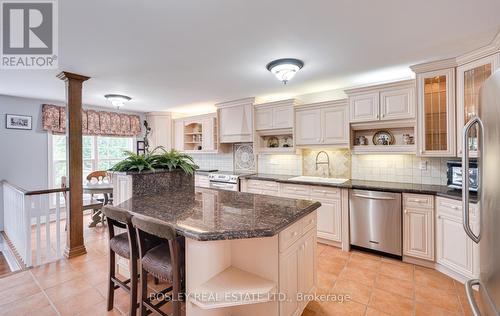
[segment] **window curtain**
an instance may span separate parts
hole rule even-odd
[[[138,136],[141,132],[141,124],[140,117],[136,115],[129,115],[112,112],[89,110],[82,110],[82,131],[84,135],[115,136]],[[43,129],[56,134],[64,134],[66,127],[66,109],[65,107],[48,104],[43,104],[42,111]]]

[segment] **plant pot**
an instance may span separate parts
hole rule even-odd
[[[132,197],[147,195],[161,195],[179,191],[194,192],[194,175],[187,174],[182,170],[177,169],[172,171],[166,170],[161,170],[137,172],[116,172],[112,173],[113,181],[113,194],[114,204],[117,205]]]

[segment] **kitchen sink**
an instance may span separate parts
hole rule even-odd
[[[333,178],[320,177],[310,176],[298,176],[296,177],[295,177],[288,179],[292,181],[311,182],[321,183],[334,184],[342,184],[350,180],[349,179]]]

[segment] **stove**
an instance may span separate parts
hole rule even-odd
[[[210,188],[226,190],[233,191],[240,191],[240,177],[243,175],[248,175],[253,173],[245,173],[226,171],[219,171],[217,172],[209,173],[208,177],[209,179],[209,186]]]

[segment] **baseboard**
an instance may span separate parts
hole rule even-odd
[[[333,246],[338,248],[342,248],[342,244],[339,242],[333,241],[319,237],[317,237],[317,242],[323,244],[330,245],[328,246]]]

